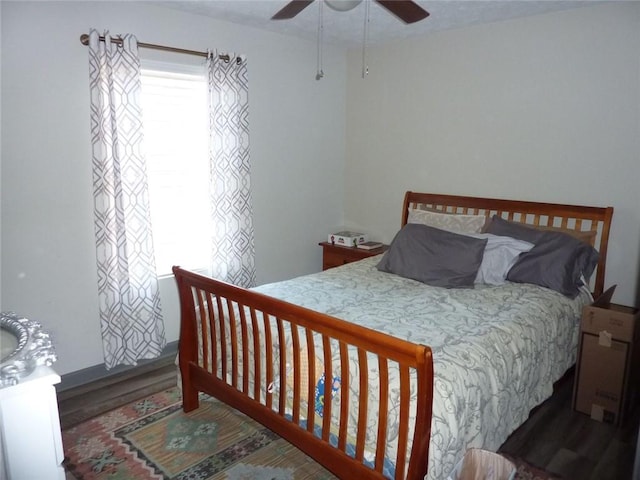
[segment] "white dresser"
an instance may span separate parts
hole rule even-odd
[[[21,379],[17,385],[0,388],[0,480],[64,480],[65,474],[62,464],[64,458],[55,385],[60,382],[60,378],[51,367],[42,365],[37,367],[31,374]]]

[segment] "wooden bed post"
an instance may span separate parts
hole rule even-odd
[[[181,311],[179,345],[179,364],[181,375],[183,406],[183,411],[188,412],[199,408],[198,391],[193,384],[189,365],[193,364],[197,365],[198,344],[196,330],[196,320],[193,313],[195,312],[193,295],[190,286],[185,283],[183,276],[176,274],[180,269],[177,265],[172,268],[178,289],[180,304],[188,308],[181,307]]]
[[[418,381],[418,398],[425,399],[432,399],[429,401],[419,402],[416,418],[415,434],[413,440],[413,446],[411,450],[410,465],[406,478],[421,478],[427,473],[430,442],[431,436],[431,426],[433,410],[433,391],[434,375],[433,360],[431,348],[423,346],[423,349],[417,357],[418,369],[417,367],[418,374],[422,373],[425,381]]]
[[[610,232],[610,228],[614,209],[611,207],[606,207],[604,215],[599,252],[600,256],[597,269],[596,275],[595,288],[593,294],[595,299],[603,293],[605,285],[605,269],[608,245],[608,240]]]

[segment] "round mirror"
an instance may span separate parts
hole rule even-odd
[[[0,363],[2,363],[17,351],[18,339],[10,330],[0,327]]]

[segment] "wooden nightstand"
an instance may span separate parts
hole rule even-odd
[[[370,250],[362,249],[355,247],[348,247],[335,245],[328,242],[320,242],[319,245],[323,247],[323,270],[339,266],[373,256],[380,254],[387,250],[388,245],[384,245],[379,248]]]

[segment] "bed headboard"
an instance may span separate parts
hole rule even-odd
[[[483,214],[489,218],[496,214],[505,219],[534,226],[547,226],[579,231],[597,231],[594,244],[600,255],[595,274],[595,281],[593,285],[593,294],[595,298],[602,294],[604,286],[608,240],[613,212],[613,207],[597,207],[499,199],[427,193],[420,193],[408,191],[405,195],[402,214],[402,227],[407,223],[409,208],[419,208],[439,211],[445,213],[474,214]]]

